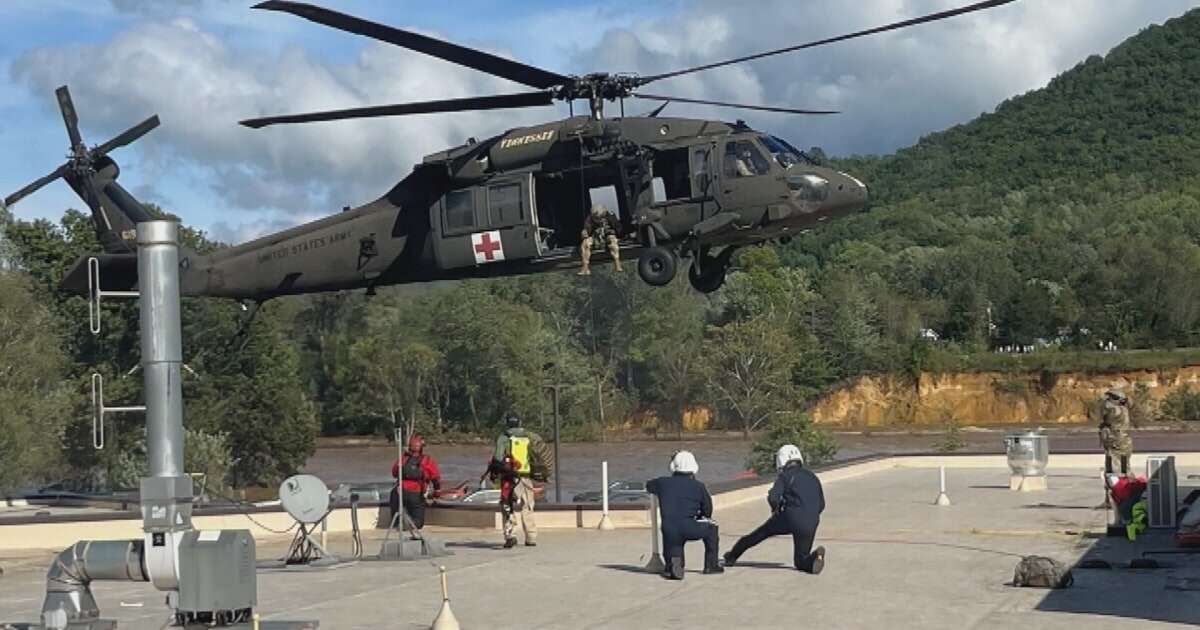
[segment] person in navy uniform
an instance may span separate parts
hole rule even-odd
[[[719,534],[717,525],[712,519],[712,499],[704,484],[694,478],[698,470],[698,464],[693,454],[688,451],[679,451],[673,456],[669,468],[671,475],[654,479],[646,483],[647,491],[658,497],[662,518],[661,528],[666,566],[664,577],[679,580],[684,578],[684,545],[687,541],[702,540],[705,548],[704,574],[723,573],[718,557]]]
[[[797,446],[787,443],[777,451],[776,458],[778,477],[767,495],[772,514],[765,523],[749,534],[739,539],[732,549],[724,555],[724,567],[734,566],[743,553],[772,536],[791,534],[794,542],[793,562],[796,569],[816,575],[823,570],[825,562],[825,547],[812,548],[819,523],[819,518],[825,506],[822,486],[816,475],[804,467],[803,455]]]

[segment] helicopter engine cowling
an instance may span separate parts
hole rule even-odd
[[[537,126],[520,128],[511,130],[494,143],[487,154],[491,171],[503,171],[515,169],[544,161],[559,142],[574,137],[586,131],[588,120],[585,116],[565,120]]]

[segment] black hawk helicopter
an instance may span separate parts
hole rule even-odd
[[[529,86],[525,92],[257,118],[240,122],[249,127],[370,117],[544,106],[560,101],[586,100],[590,114],[523,128],[430,154],[387,193],[371,203],[213,253],[181,252],[181,293],[190,296],[214,296],[259,302],[283,295],[362,288],[428,281],[525,274],[576,266],[582,228],[596,189],[615,190],[622,250],[637,256],[639,276],[650,285],[663,286],[675,277],[681,259],[690,259],[689,280],[696,290],[709,293],[720,287],[737,248],[782,238],[866,207],[867,186],[849,175],[820,165],[782,139],[737,123],[659,116],[669,101],[799,114],[832,114],[836,112],[718,102],[642,93],[639,88],[655,81],[925,23],[1008,4],[1016,0],[991,0],[853,33],[657,75],[607,74],[563,75],[459,45],[300,2],[269,0],[254,8],[289,13],[331,27],[383,41]],[[120,170],[108,153],[134,141],[159,124],[156,115],[93,149],[83,144],[72,100],[65,86],[56,91],[72,146],[67,163],[4,200],[7,206],[61,176],[90,208],[104,253],[82,259],[61,283],[69,291],[87,293],[92,266],[103,270],[97,289],[126,291],[137,286],[135,223],[156,218],[116,181]],[[622,114],[626,97],[662,103],[647,116],[604,118],[605,102],[620,102]]]

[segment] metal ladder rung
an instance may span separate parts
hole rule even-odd
[[[89,257],[88,261],[89,319],[89,328],[93,335],[98,335],[101,330],[101,298],[137,298],[141,295],[139,291],[105,291],[101,289],[99,259],[95,257]]]
[[[117,413],[146,412],[145,405],[137,406],[128,406],[108,407],[104,406],[103,391],[103,375],[97,372],[92,374],[93,441],[93,445],[96,450],[103,450],[105,445],[104,424],[104,414]]]

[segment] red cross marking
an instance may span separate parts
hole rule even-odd
[[[483,255],[487,261],[491,261],[495,259],[494,254],[501,249],[501,245],[498,241],[494,242],[491,240],[490,233],[485,232],[480,237],[480,242],[474,246],[475,252]]]

